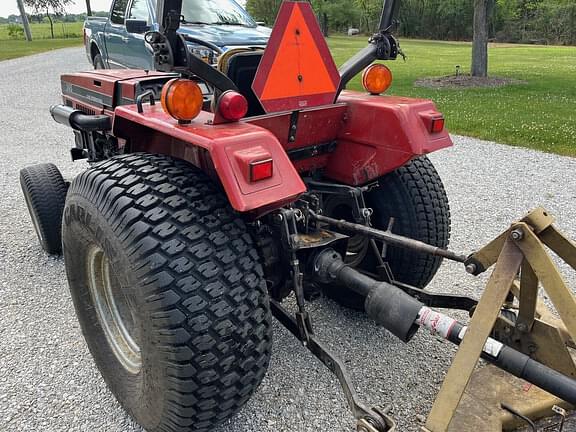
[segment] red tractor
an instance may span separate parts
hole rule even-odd
[[[464,263],[471,274],[485,271],[482,260],[449,251],[450,215],[447,196],[438,174],[426,154],[452,145],[441,115],[431,101],[382,95],[392,82],[390,70],[375,60],[395,60],[400,50],[391,30],[399,1],[385,0],[379,30],[362,50],[337,70],[308,2],[284,1],[266,50],[244,47],[221,53],[217,66],[209,64],[186,49],[190,37],[179,34],[181,0],[158,0],[158,12],[163,27],[158,31],[148,31],[144,22],[127,19],[128,31],[142,32],[155,57],[156,70],[106,70],[62,75],[63,104],[51,107],[53,119],[74,129],[76,146],[71,150],[72,160],[87,159],[91,166],[67,184],[53,164],[26,168],[20,173],[23,189],[39,239],[47,253],[63,253],[72,297],[87,344],[109,388],[129,414],[148,431],[207,431],[234,414],[246,403],[265,375],[271,352],[273,315],[339,378],[360,431],[390,431],[395,424],[386,412],[360,403],[342,363],[315,336],[305,303],[321,291],[343,305],[361,310],[406,342],[422,325],[459,345],[467,327],[429,307],[475,310],[476,299],[423,291],[445,258]],[[529,376],[518,364],[532,360],[518,350],[489,338],[499,349],[483,351],[487,360],[574,403],[576,391],[572,378],[557,375],[545,365]],[[365,92],[345,91],[348,82],[361,71]],[[280,302],[293,294],[298,312],[290,314]]]

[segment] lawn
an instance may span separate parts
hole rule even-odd
[[[22,39],[11,39],[8,33],[8,25],[0,25],[0,61],[38,53],[56,49],[80,45],[82,44],[82,22],[75,22],[71,23],[54,23],[54,32],[56,39],[50,39],[50,27],[48,23],[35,23],[31,24],[31,29],[33,40],[32,42],[28,42]]]
[[[77,46],[82,44],[82,39],[40,39],[30,42],[19,40],[0,40],[0,61],[24,56],[66,47]]]
[[[491,89],[437,90],[414,87],[414,81],[423,77],[437,77],[453,74],[458,64],[465,73],[469,68],[471,47],[469,43],[407,40],[401,40],[402,47],[407,56],[406,63],[400,59],[387,63],[394,73],[394,82],[388,93],[392,94],[433,99],[446,117],[448,129],[454,133],[576,157],[576,47],[537,46],[494,44],[489,48],[490,74],[522,80],[527,83]],[[32,24],[32,31],[35,39],[32,43],[8,39],[6,26],[0,26],[0,60],[81,44],[81,23],[55,23],[55,31],[60,39],[43,39],[49,36],[49,24]],[[341,64],[367,43],[364,37],[329,37],[329,44],[337,63]],[[359,76],[349,84],[350,89],[360,89]],[[62,35],[74,35],[78,37],[64,39]]]
[[[471,48],[469,43],[406,40],[402,40],[401,45],[407,56],[406,63],[400,59],[386,63],[394,74],[394,83],[388,92],[392,94],[433,99],[446,118],[448,128],[454,133],[576,157],[576,47],[534,46],[502,44],[491,45],[489,51],[489,73],[496,76],[515,78],[528,83],[491,89],[441,90],[418,88],[412,85],[417,78],[446,76],[455,73],[456,65],[460,65],[465,73],[469,70]],[[331,37],[329,43],[337,63],[341,64],[366,43],[363,38]],[[361,89],[358,76],[348,87],[352,89]]]
[[[77,39],[82,37],[83,22],[54,22],[54,36],[59,39],[70,38],[75,38]],[[47,39],[51,38],[50,27],[49,23],[31,23],[31,31],[33,39]],[[8,31],[8,24],[0,24],[0,44],[7,40],[11,40]]]

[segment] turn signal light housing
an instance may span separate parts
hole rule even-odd
[[[250,181],[254,182],[267,179],[273,177],[273,161],[270,157],[270,159],[263,160],[250,162],[249,167],[250,177]]]
[[[392,74],[389,68],[381,64],[372,64],[365,69],[362,75],[362,86],[371,94],[378,95],[386,91],[392,85]]]
[[[176,78],[169,81],[163,86],[161,96],[161,105],[165,112],[177,120],[181,123],[187,123],[197,117],[201,110],[203,105],[203,97],[202,92],[198,84],[194,80]]]
[[[230,90],[223,93],[218,100],[218,113],[225,119],[231,121],[237,121],[243,118],[248,113],[248,103],[245,97],[241,94],[232,90]]]

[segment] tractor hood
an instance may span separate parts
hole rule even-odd
[[[238,25],[219,25],[197,24],[190,24],[188,25],[181,25],[178,31],[183,34],[187,35],[210,42],[220,47],[243,46],[262,46],[267,44],[270,35],[271,29],[262,26],[250,27]]]

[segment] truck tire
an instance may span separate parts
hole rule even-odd
[[[115,157],[96,165],[73,179],[66,202],[63,227],[63,248],[67,275],[74,306],[90,351],[107,385],[123,407],[146,431],[209,431],[235,413],[246,403],[265,375],[270,358],[272,342],[271,315],[265,281],[255,244],[243,220],[232,210],[223,192],[199,170],[183,161],[164,156],[145,154],[131,154]]]
[[[392,232],[439,247],[446,248],[449,242],[450,232],[450,211],[447,195],[440,177],[430,160],[425,156],[421,156],[379,179],[379,186],[365,194],[366,206],[373,208],[372,223],[375,228],[387,230],[390,218],[394,218]],[[433,278],[441,264],[442,258],[388,245],[385,260],[389,265],[395,280],[423,289]],[[364,297],[341,287],[326,287],[325,293],[342,305],[363,311]],[[366,242],[363,246],[363,255],[358,255],[351,265],[372,273],[376,273],[377,260],[372,253],[365,253],[369,246]],[[352,238],[352,244],[358,246],[358,239]],[[381,243],[377,242],[380,248]]]
[[[106,69],[104,62],[100,53],[99,52],[94,56],[93,61],[93,66],[95,70],[104,69]]]
[[[20,171],[20,182],[23,193],[34,228],[42,248],[49,254],[58,254],[62,253],[61,236],[62,215],[67,191],[67,185],[55,164],[47,163],[26,167]]]

